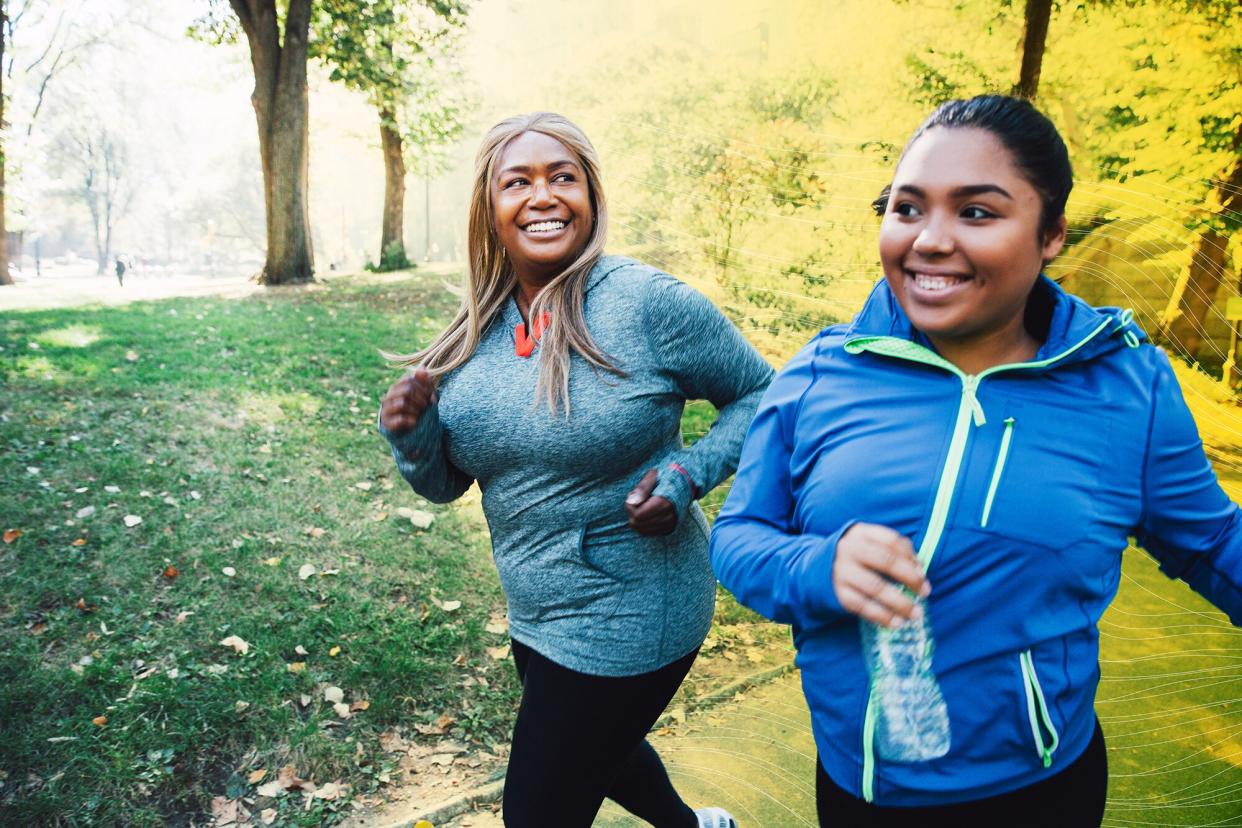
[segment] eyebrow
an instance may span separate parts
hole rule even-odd
[[[512,165],[499,170],[498,175],[502,175],[508,173],[529,173],[533,168],[528,165]],[[551,163],[546,166],[551,170],[555,170],[564,167],[571,167],[578,168],[578,164],[571,159],[562,159]]]
[[[1000,186],[992,184],[978,184],[954,188],[950,193],[951,197],[957,198],[968,197],[988,193],[995,193],[1013,201],[1013,196]],[[919,198],[926,198],[925,190],[913,185],[903,185],[896,190],[900,193],[908,193]]]

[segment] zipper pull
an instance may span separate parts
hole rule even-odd
[[[961,377],[962,385],[962,394],[971,407],[974,426],[980,427],[987,423],[983,408],[977,398],[976,392],[979,384],[979,378],[975,375],[965,375]]]

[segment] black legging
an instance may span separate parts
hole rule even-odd
[[[659,670],[634,676],[610,677],[588,675],[559,666],[526,645],[513,641],[513,656],[524,689],[512,743],[504,790],[503,813],[505,825],[514,828],[589,828],[605,796],[657,828],[695,828],[698,819],[675,791],[656,752],[644,737],[670,701],[696,657],[698,649]]]
[[[953,805],[930,807],[880,807],[855,797],[832,782],[817,760],[816,791],[817,811],[821,828],[844,826],[867,826],[871,828],[909,828],[913,824],[923,828],[965,828],[1019,825],[1055,825],[1070,828],[1099,828],[1104,815],[1108,775],[1106,750],[1102,731],[1097,719],[1091,741],[1082,755],[1063,770],[1040,782],[1005,794]]]

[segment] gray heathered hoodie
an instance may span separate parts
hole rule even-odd
[[[511,635],[555,662],[578,672],[615,677],[656,670],[698,647],[710,627],[716,586],[707,557],[707,523],[685,476],[668,465],[679,463],[694,481],[699,497],[734,472],[745,432],[774,371],[703,295],[668,275],[623,256],[602,257],[588,277],[584,306],[586,323],[596,343],[628,376],[622,377],[596,370],[576,355],[570,355],[570,417],[532,405],[541,350],[526,359],[515,355],[515,327],[523,321],[511,298],[466,364],[441,378],[438,404],[428,409],[414,430],[388,437],[400,471],[419,495],[436,502],[453,501],[477,479],[501,582],[508,600]],[[664,537],[643,537],[628,528],[623,499],[650,468],[660,469],[656,494],[668,498],[680,512],[676,530]],[[709,399],[721,412],[709,433],[688,449],[680,438],[680,417],[687,399]]]

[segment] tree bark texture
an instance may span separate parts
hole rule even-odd
[[[308,181],[309,161],[309,107],[307,77],[307,52],[311,0],[289,0],[282,39],[274,0],[229,0],[249,43],[255,82],[252,101],[256,116],[264,186],[267,245],[266,258],[260,282],[271,285],[313,281],[314,266],[309,215]]]
[[[1219,226],[1209,227],[1200,234],[1187,272],[1179,279],[1159,331],[1160,339],[1181,355],[1196,360],[1206,335],[1204,325],[1208,313],[1214,305],[1216,295],[1225,278],[1229,265],[1227,250],[1232,230],[1242,223],[1242,125],[1233,137],[1234,158],[1224,179],[1217,183],[1215,198],[1220,203],[1215,215],[1223,221],[1224,230]]]
[[[5,176],[6,156],[4,151],[3,136],[5,127],[3,101],[4,101],[3,78],[4,73],[0,70],[0,285],[13,285],[14,281],[9,273],[6,223],[5,218],[6,209],[5,196]],[[7,2],[0,0],[0,67],[3,66],[4,51],[8,25]]]
[[[1022,57],[1019,80],[1014,90],[1015,95],[1031,101],[1037,94],[1052,5],[1052,0],[1027,0],[1025,7],[1025,21]]]
[[[390,248],[394,243],[399,246],[400,258],[405,258],[404,237],[403,233],[404,217],[405,179],[406,171],[402,153],[402,138],[397,131],[394,114],[386,109],[380,112],[380,132],[384,162],[385,184],[381,241],[379,262],[391,257]]]

